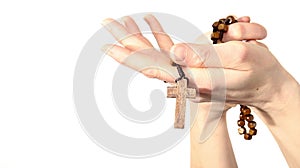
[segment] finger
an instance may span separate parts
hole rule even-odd
[[[200,44],[178,44],[174,45],[171,49],[171,59],[176,63],[184,66],[200,68],[232,68],[230,69],[237,68],[234,66],[242,66],[238,63],[244,61],[243,58],[247,51],[247,43],[236,41],[232,41],[230,42],[216,45]],[[231,51],[234,49],[234,52]]]
[[[194,43],[201,44],[207,44],[211,43],[211,39],[210,41],[211,36],[211,32],[206,32],[208,33],[202,34],[196,38],[196,41],[195,39]],[[250,23],[250,17],[248,16],[244,16],[242,17],[241,17],[237,19],[239,23],[240,22],[243,22]]]
[[[126,57],[132,53],[132,51],[126,48],[124,48],[120,46],[111,44],[107,44],[107,45],[102,46],[101,50],[105,53],[110,56],[118,62],[122,64],[126,58]]]
[[[243,16],[237,19],[239,23],[240,22],[245,22],[250,23],[251,20],[249,16]]]
[[[127,48],[132,50],[135,51],[142,49],[145,49],[153,47],[147,44],[142,40],[135,35],[130,34],[123,25],[116,21],[117,20],[112,19],[108,18],[110,19],[105,19],[102,24],[104,25],[104,26],[115,38],[120,43]]]
[[[213,57],[209,55],[218,55],[215,53],[213,54],[213,49],[212,45],[198,44],[175,44],[171,49],[171,59],[176,63],[184,66],[201,68],[208,67],[207,62],[207,58],[211,57]],[[216,66],[219,67],[221,67],[221,65]]]
[[[259,40],[263,39],[267,36],[267,32],[265,28],[259,24],[255,23],[238,22],[238,23],[231,24],[229,27],[228,32],[225,33],[222,40],[224,42],[236,40],[238,41],[243,40]]]
[[[144,49],[143,52],[133,52],[130,50],[117,45],[106,45],[102,47],[102,51],[103,51],[114,59],[118,62],[124,65],[142,73],[146,76],[152,78],[157,78],[157,79],[169,82],[174,82],[175,77],[177,74],[176,68],[172,67],[170,63],[169,65],[170,59],[165,55],[159,55],[157,51],[154,49],[149,49],[146,53]],[[157,53],[152,53],[155,52]]]
[[[143,39],[143,42],[150,46],[152,46],[152,45],[149,40],[146,39],[142,34],[138,26],[134,20],[130,17],[128,16],[126,16],[122,18],[122,22],[123,21],[125,26],[127,30],[130,34],[133,34],[140,38],[142,41]]]
[[[161,49],[165,51],[170,51],[170,50],[173,45],[174,44],[172,40],[164,31],[162,27],[156,18],[152,15],[146,15],[144,18],[147,23],[150,27],[153,34],[160,48]]]
[[[138,26],[134,20],[130,17],[128,16],[126,16],[121,19],[123,21],[126,28],[129,33],[138,35],[142,35]]]
[[[178,76],[176,68],[168,64],[164,64],[164,62],[156,63],[152,55],[148,57],[142,53],[138,52],[132,53],[130,50],[117,45],[106,45],[101,48],[105,53],[109,55],[113,58],[118,62],[133,69],[142,73],[146,76],[152,78],[156,78],[160,80],[165,81],[172,83]],[[218,83],[218,81],[212,82],[212,75],[219,74],[222,69],[206,68],[202,69],[196,68],[184,68],[185,73],[190,80],[190,84],[195,88],[198,88],[198,92],[206,94],[210,93],[210,91],[218,88],[223,87],[222,83]],[[157,56],[161,60],[165,58],[169,61],[169,59],[165,56]]]

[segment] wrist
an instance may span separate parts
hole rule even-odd
[[[286,159],[289,166],[292,167],[300,167],[300,162],[298,158],[300,154],[299,150],[300,146],[299,140],[300,138],[300,128],[298,124],[300,120],[300,87],[298,83],[293,79],[293,80],[286,81],[280,90],[278,94],[274,97],[273,101],[270,105],[269,109],[267,109],[267,113],[259,113],[263,116],[262,118],[268,127],[278,144],[283,154]]]
[[[274,80],[268,82],[273,84],[270,86],[265,86],[270,88],[262,95],[267,95],[256,107],[259,111],[258,115],[265,121],[268,126],[274,126],[278,125],[283,122],[289,122],[288,118],[294,117],[298,116],[298,109],[300,109],[300,87],[298,83],[289,73],[284,70],[283,73],[284,78],[273,78]]]

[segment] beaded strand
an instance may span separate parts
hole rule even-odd
[[[251,109],[248,107],[244,105],[240,105],[240,116],[238,121],[237,122],[237,123],[240,128],[238,128],[238,132],[240,135],[244,135],[244,139],[247,140],[251,140],[253,136],[257,134],[256,123],[254,120],[254,116],[251,113]],[[233,16],[228,16],[227,18],[223,18],[218,21],[214,22],[212,26],[213,27],[213,31],[211,35],[211,39],[213,42],[213,44],[223,43],[222,42],[224,32],[225,34],[228,30],[228,26],[231,24],[238,22]],[[246,123],[247,120],[247,126],[249,127],[249,131],[247,134],[247,131],[245,127]]]
[[[256,122],[254,121],[254,117],[251,113],[251,109],[246,106],[242,105],[240,105],[240,117],[237,123],[240,128],[238,128],[238,132],[240,135],[244,135],[244,139],[247,140],[251,140],[253,136],[257,134],[257,129],[255,129],[256,125]],[[248,122],[249,131],[248,134],[245,127],[244,127],[246,124],[245,120],[246,121]]]

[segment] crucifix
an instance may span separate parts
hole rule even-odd
[[[185,120],[186,103],[186,99],[189,98],[193,99],[196,98],[196,89],[194,88],[189,88],[187,87],[188,83],[188,78],[186,78],[184,73],[180,65],[173,63],[173,65],[177,67],[178,72],[180,76],[179,78],[175,80],[176,84],[176,86],[171,86],[167,87],[167,98],[176,98],[175,120],[174,124],[174,128],[178,128],[182,129],[184,128]]]

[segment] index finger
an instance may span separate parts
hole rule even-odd
[[[256,23],[242,22],[236,22],[238,23],[231,24],[229,27],[227,32],[225,33],[224,34],[222,41],[225,42],[236,40],[236,41],[245,40],[259,40],[263,39],[267,36],[267,32],[265,28],[261,25]]]

